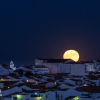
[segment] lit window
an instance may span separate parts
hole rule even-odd
[[[17,95],[18,98],[21,98],[21,95]]]
[[[28,80],[27,81],[28,83]]]
[[[1,94],[0,94],[1,97],[3,95]]]
[[[83,85],[86,86],[86,84]]]
[[[37,93],[34,94],[37,95]]]

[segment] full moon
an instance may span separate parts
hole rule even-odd
[[[79,60],[79,53],[77,51],[73,50],[68,50],[64,53],[63,58],[64,59],[71,59],[76,62]]]

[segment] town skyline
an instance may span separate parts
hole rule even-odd
[[[79,62],[75,62],[69,59],[36,59],[35,61],[35,65],[23,66],[15,67],[14,62],[12,61],[10,62],[10,66],[8,66],[4,64],[0,64],[0,98],[1,100],[5,100],[9,98],[9,100],[27,100],[25,99],[30,100],[51,100],[51,98],[54,100],[78,100],[100,100],[100,61],[93,61]]]

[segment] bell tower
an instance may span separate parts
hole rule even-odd
[[[14,69],[12,68],[14,68],[14,64],[12,60],[11,60],[10,64],[10,68]]]

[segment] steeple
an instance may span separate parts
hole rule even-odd
[[[16,67],[14,67],[14,64],[12,60],[11,60],[10,64],[10,68],[13,68],[11,69],[16,70]]]
[[[14,64],[12,60],[11,60],[10,64],[10,68],[14,68]]]

